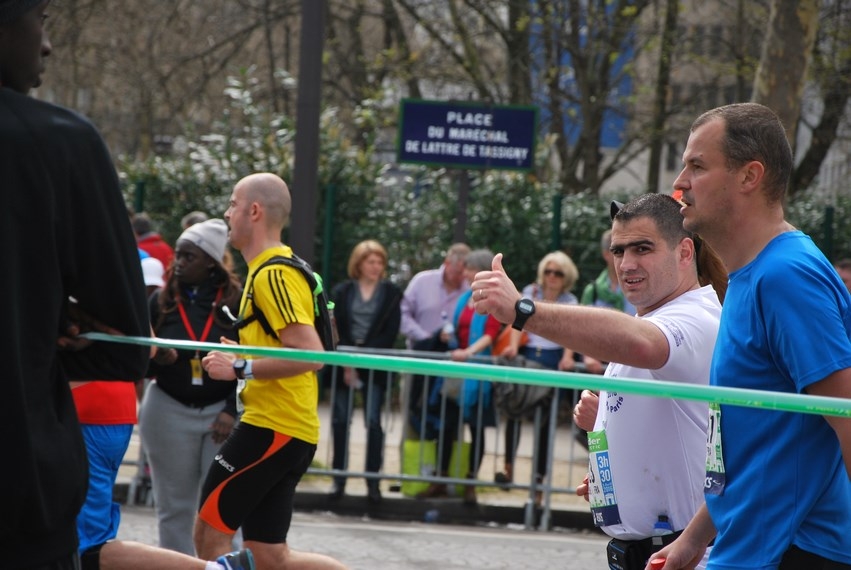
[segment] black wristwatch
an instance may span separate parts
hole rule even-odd
[[[245,379],[244,372],[247,363],[245,358],[237,358],[233,364],[233,368],[237,379]]]
[[[511,326],[518,331],[522,331],[526,322],[535,312],[535,304],[531,299],[525,298],[520,298],[515,305],[515,319]]]

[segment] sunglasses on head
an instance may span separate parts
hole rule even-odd
[[[564,278],[565,276],[564,272],[560,270],[556,269],[544,269],[544,274],[548,276],[553,275],[560,278]]]

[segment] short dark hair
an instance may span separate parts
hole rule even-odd
[[[758,161],[764,165],[766,196],[772,202],[782,201],[785,196],[791,177],[793,162],[792,150],[779,117],[768,107],[755,103],[736,103],[709,110],[696,119],[692,125],[691,132],[713,120],[719,119],[724,122],[725,132],[721,147],[730,170],[740,167],[750,161]]]
[[[153,231],[153,226],[150,218],[145,212],[141,212],[134,215],[131,222],[134,233],[139,236],[144,235]]]
[[[615,202],[611,204],[612,220],[624,222],[639,218],[646,217],[654,221],[663,239],[673,248],[685,238],[691,239],[695,249],[695,261],[699,283],[703,285],[711,284],[722,304],[725,297],[728,279],[725,266],[714,250],[697,235],[684,229],[680,203],[670,195],[650,193],[638,196],[624,205]]]
[[[693,238],[693,234],[683,228],[683,217],[680,211],[682,205],[672,197],[666,194],[649,193],[636,196],[626,204],[613,206],[613,221],[627,222],[639,218],[649,218],[653,220],[664,240],[672,247],[676,246],[684,237]]]
[[[16,21],[21,17],[32,9],[42,1],[40,0],[0,0],[0,25],[4,25],[12,23]]]

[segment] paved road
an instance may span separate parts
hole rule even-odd
[[[598,534],[582,532],[528,532],[521,529],[459,526],[419,523],[385,523],[326,514],[295,513],[288,543],[295,549],[327,553],[344,562],[353,570],[466,570],[533,569],[590,570],[607,568],[604,551],[606,540]],[[122,506],[122,520],[119,532],[119,538],[152,544],[156,543],[156,526],[153,508]]]

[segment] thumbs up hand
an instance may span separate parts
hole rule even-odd
[[[502,263],[503,255],[502,253],[497,253],[492,261],[492,270],[501,272],[505,274],[505,271]]]
[[[503,323],[510,323],[515,321],[515,311],[514,306],[520,295],[513,283],[507,275],[502,264],[503,254],[497,253],[492,262],[492,270],[477,273],[471,285],[472,292],[472,300],[476,311],[481,314],[490,314]]]

